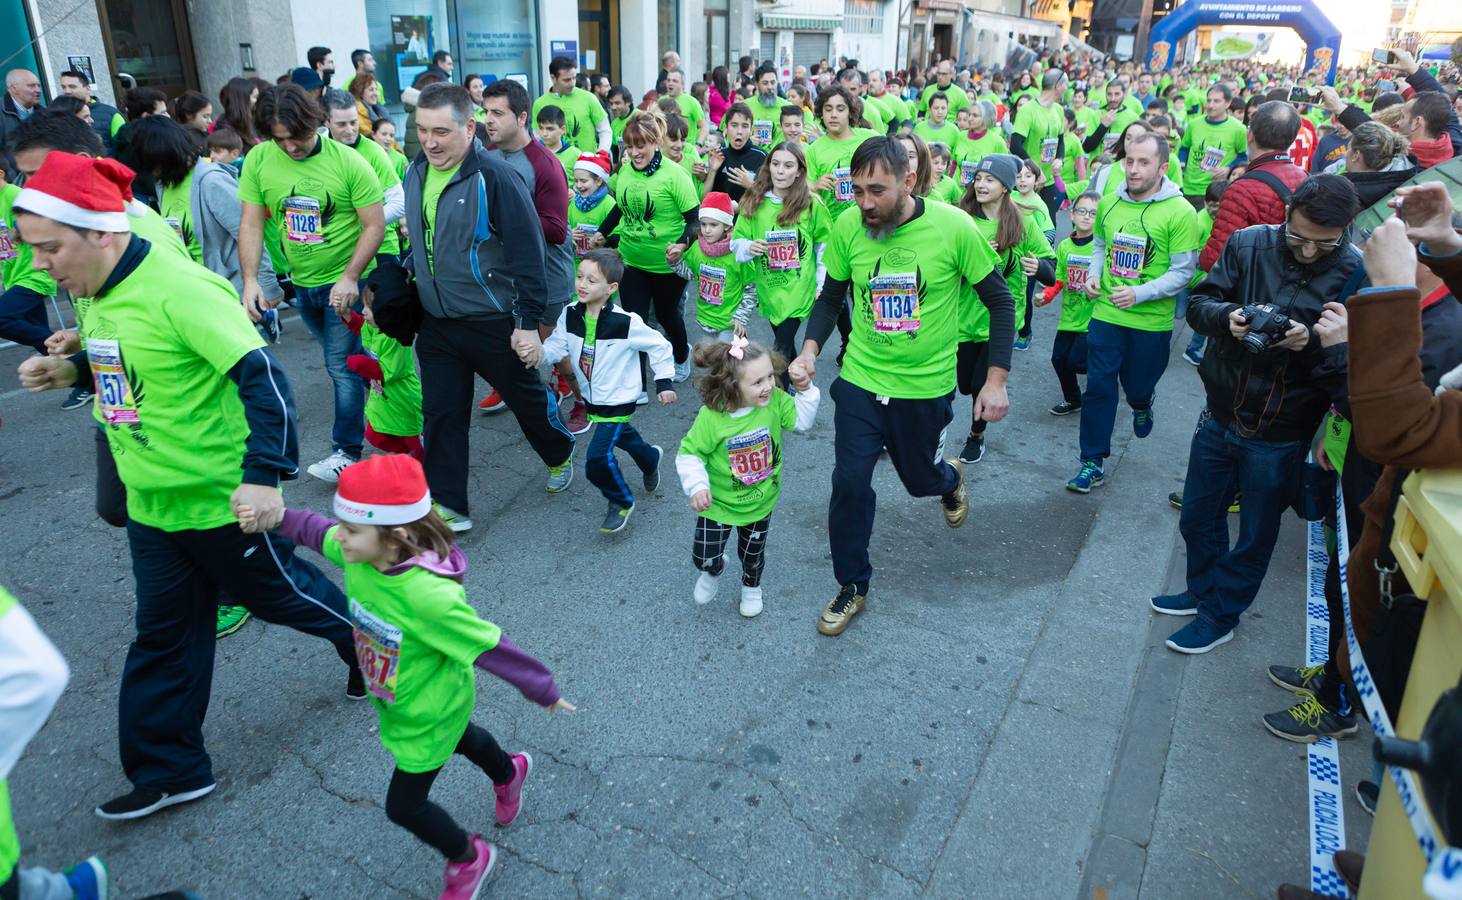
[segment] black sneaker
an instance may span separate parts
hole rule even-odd
[[[1344,738],[1353,737],[1358,731],[1359,726],[1355,712],[1343,716],[1337,711],[1326,708],[1313,694],[1300,694],[1302,700],[1289,709],[1265,715],[1262,719],[1265,728],[1272,734],[1283,739],[1301,743],[1313,743],[1324,737]]]
[[[354,701],[360,701],[367,698],[367,691],[363,675],[357,666],[351,665],[349,669],[349,674],[346,692],[347,699]]]
[[[216,783],[210,783],[203,787],[174,793],[146,787],[137,787],[127,794],[116,798],[94,809],[96,816],[110,820],[128,820],[141,818],[165,808],[198,799],[212,792],[216,787]]]
[[[1358,804],[1369,814],[1374,817],[1379,795],[1379,784],[1369,781],[1361,781],[1356,785],[1355,794]]]
[[[646,491],[652,493],[656,491],[660,483],[660,474],[659,470],[660,464],[663,460],[664,451],[659,445],[652,445],[657,453],[657,457],[654,467],[649,471],[644,474],[644,486]]]
[[[1051,407],[1049,411],[1052,416],[1065,416],[1080,411],[1081,407],[1081,402],[1074,402],[1063,401]]]
[[[81,387],[73,387],[66,398],[61,405],[61,410],[71,410],[83,407],[90,403],[93,397],[93,393]]]
[[[1324,663],[1312,666],[1292,667],[1275,665],[1268,667],[1268,677],[1275,685],[1297,694],[1304,693],[1318,694],[1325,684],[1324,672],[1325,668]]]
[[[970,434],[958,458],[961,463],[970,464],[977,463],[982,460],[985,452],[985,444],[983,435]]]

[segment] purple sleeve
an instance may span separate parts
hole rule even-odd
[[[283,521],[279,528],[280,534],[295,543],[309,548],[318,553],[322,553],[325,536],[329,529],[335,525],[333,521],[312,511],[289,508],[285,510]]]
[[[476,666],[510,683],[520,691],[525,698],[541,706],[551,706],[561,698],[552,673],[541,661],[516,647],[513,641],[501,636],[496,647],[481,654],[475,661]]]

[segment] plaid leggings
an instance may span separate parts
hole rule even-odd
[[[724,552],[732,531],[732,526],[713,521],[703,516],[697,516],[692,552],[693,562],[697,569],[718,576],[722,573],[725,563]],[[742,565],[742,584],[749,587],[759,587],[765,563],[765,548],[770,516],[749,525],[735,526],[738,535],[737,552]]]

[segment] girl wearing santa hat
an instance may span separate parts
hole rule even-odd
[[[608,186],[612,167],[607,150],[591,154],[581,155],[573,167],[572,180],[573,193],[568,211],[568,223],[574,238],[576,269],[578,261],[586,251],[604,245],[604,235],[600,231],[600,227],[616,205]]]
[[[452,754],[465,756],[491,778],[494,784],[496,822],[505,827],[520,813],[522,787],[533,766],[528,754],[506,754],[488,731],[470,721],[476,704],[474,667],[497,675],[551,713],[576,709],[561,698],[552,674],[542,663],[515,647],[495,624],[482,620],[466,600],[463,585],[467,564],[447,525],[436,515],[421,464],[407,455],[377,455],[342,470],[333,504],[337,522],[306,510],[286,509],[280,532],[343,567],[358,664],[379,717],[382,744],[397,760],[385,801],[386,816],[446,856],[443,900],[474,898],[496,862],[497,850],[478,834],[469,835],[427,797],[434,781]],[[241,506],[238,520],[247,527],[255,511]]]
[[[745,335],[747,323],[756,301],[749,282],[750,268],[739,262],[731,249],[731,230],[734,223],[734,203],[727,193],[713,191],[706,194],[700,205],[698,237],[673,266],[676,274],[691,281],[696,291],[696,322],[703,332],[718,340],[729,341],[734,334]]]

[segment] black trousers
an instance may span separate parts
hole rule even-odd
[[[1079,405],[1081,401],[1081,392],[1077,376],[1086,372],[1087,345],[1085,332],[1058,331],[1053,344],[1051,361],[1062,390],[1063,398],[1066,402]]]
[[[406,829],[450,860],[465,855],[469,845],[468,836],[446,811],[429,800],[428,795],[441,769],[418,773],[408,773],[397,768],[393,773],[388,788],[385,809],[389,821]],[[510,782],[515,774],[511,758],[502,749],[489,732],[470,722],[453,752],[467,758],[481,769],[497,786]]]
[[[773,348],[782,355],[784,362],[790,363],[800,353],[800,348],[797,344],[797,334],[802,322],[800,318],[790,317],[777,324],[772,326],[773,338]],[[780,381],[784,389],[789,389],[790,379],[784,371],[780,377]]]
[[[1024,302],[1024,323],[1018,331],[1018,337],[1029,339],[1032,335],[1032,329],[1034,313],[1033,297],[1036,284],[1034,278],[1027,278]],[[1018,298],[1015,302],[1020,302]]]
[[[734,527],[699,516],[697,516],[691,559],[698,570],[718,576],[723,572],[725,563],[724,552]],[[735,526],[738,536],[737,551],[742,567],[742,584],[749,587],[759,587],[765,564],[765,549],[770,516],[749,525]]]
[[[957,383],[959,392],[972,398],[972,405],[987,381],[989,364],[989,341],[970,342],[966,341],[959,344],[957,348]],[[988,423],[981,419],[972,417],[971,435],[983,435]]]
[[[571,458],[575,440],[560,420],[558,406],[535,369],[526,368],[510,345],[513,324],[509,318],[475,319],[439,319],[426,314],[421,324],[416,344],[423,392],[425,472],[434,500],[463,515],[470,511],[467,493],[469,429],[473,406],[473,377],[478,374],[499,391],[531,446],[547,466],[558,466]]]
[[[106,433],[100,426],[95,430],[96,452],[96,510],[100,518],[113,527],[125,527],[128,519],[126,489],[119,476]]]
[[[649,322],[652,308],[656,320],[671,343],[676,363],[683,363],[689,355],[689,345],[681,308],[681,301],[687,282],[673,273],[652,273],[625,265],[619,292],[623,307]]]

